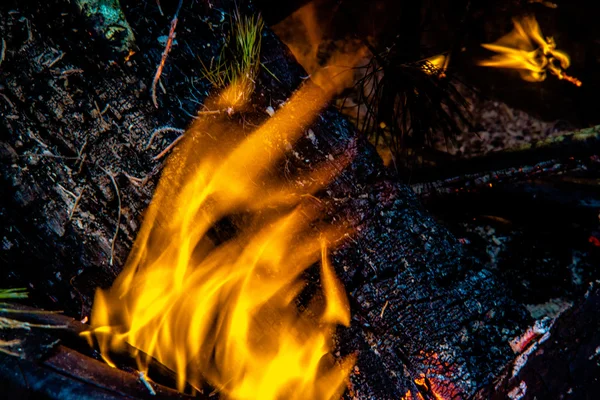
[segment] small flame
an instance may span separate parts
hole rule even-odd
[[[323,24],[319,21],[316,2],[312,0],[300,8],[273,27],[274,31],[289,48],[296,59],[309,74],[316,84],[327,90],[331,90],[333,85],[338,93],[344,89],[353,85],[356,71],[353,67],[366,61],[368,50],[362,42],[356,39],[348,39],[338,40],[333,43],[335,50],[328,49],[327,59],[324,67],[322,61],[323,55],[319,53],[320,45],[324,42],[325,35],[322,29]]]
[[[581,81],[566,74],[565,70],[570,66],[570,59],[566,53],[556,49],[556,44],[552,36],[544,39],[537,21],[534,17],[526,16],[519,20],[513,18],[514,30],[494,43],[490,44],[482,44],[483,48],[499,53],[488,60],[480,61],[479,65],[492,67],[517,69],[524,80],[538,82],[545,80],[548,71],[559,78],[570,82],[581,87]]]
[[[450,58],[448,54],[440,54],[428,58],[421,64],[421,68],[429,75],[436,75],[440,78],[446,77],[446,71],[448,67],[449,61]]]
[[[301,136],[303,129],[318,113],[330,95],[308,82],[269,120],[247,137],[227,118],[200,118],[186,133],[186,137],[166,167],[124,270],[109,290],[97,290],[92,317],[92,331],[87,333],[88,338],[96,337],[105,360],[110,364],[109,351],[121,348],[125,342],[153,357],[177,373],[180,391],[188,383],[200,391],[205,381],[220,391],[222,398],[241,399],[329,399],[341,396],[354,361],[352,356],[336,361],[330,353],[336,324],[350,325],[349,304],[343,287],[328,261],[326,244],[340,240],[345,233],[339,226],[319,226],[312,194],[333,179],[349,160],[344,158],[333,165],[325,165],[293,181],[279,179],[275,171],[284,157],[283,149]],[[298,296],[306,286],[301,274],[321,256],[321,295],[300,303]],[[222,244],[210,239],[211,228],[221,219],[233,215],[243,215],[238,235]],[[140,356],[137,366],[146,372],[148,360]]]

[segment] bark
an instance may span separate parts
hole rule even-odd
[[[433,179],[446,178],[450,181],[454,177],[465,181],[478,178],[471,175],[478,175],[483,176],[487,172],[491,175],[496,173],[500,175],[506,174],[506,170],[511,170],[522,173],[521,169],[528,169],[532,167],[539,169],[538,164],[542,169],[548,165],[560,162],[567,164],[573,164],[573,160],[580,160],[593,156],[597,156],[600,142],[600,125],[594,127],[568,132],[561,135],[540,140],[520,146],[499,151],[491,152],[485,155],[471,158],[438,157],[435,167],[423,168],[415,171],[412,178],[417,182],[429,182]],[[433,185],[440,185],[437,181]]]
[[[83,18],[69,2],[57,0],[48,4],[3,4],[0,31],[6,42],[6,56],[1,67],[2,146],[1,200],[3,285],[31,287],[36,305],[54,304],[73,317],[88,316],[95,288],[109,286],[122,265],[131,246],[143,211],[150,199],[162,162],[152,159],[178,135],[167,131],[147,150],[146,145],[155,129],[167,126],[184,129],[206,95],[209,85],[200,78],[201,60],[207,64],[219,51],[226,27],[220,9],[231,9],[231,1],[186,2],[179,15],[177,41],[168,58],[158,91],[159,109],[154,108],[148,90],[164,49],[157,38],[167,34],[175,4],[163,3],[164,17],[153,2],[121,1],[124,13],[135,34],[137,49],[128,59],[90,31],[91,20]],[[358,362],[348,395],[361,399],[396,399],[410,391],[433,399],[433,391],[446,397],[468,397],[490,382],[513,355],[507,341],[518,334],[527,322],[523,310],[507,297],[500,281],[464,252],[460,243],[422,208],[410,189],[388,177],[376,152],[337,111],[326,108],[297,145],[289,163],[298,169],[308,169],[333,155],[354,153],[353,162],[320,196],[330,218],[348,221],[358,232],[345,246],[332,253],[332,260],[352,299],[352,328],[340,331],[338,341],[341,354],[358,352]],[[267,118],[266,107],[283,103],[300,83],[303,72],[277,38],[265,30],[262,60],[271,73],[261,70],[251,110],[243,115],[244,120],[255,124]],[[238,115],[230,122],[243,126]]]
[[[595,155],[585,159],[553,159],[534,164],[522,164],[515,167],[454,176],[454,177],[431,182],[413,184],[411,187],[421,200],[428,201],[443,201],[450,195],[464,195],[468,193],[476,193],[495,186],[515,184],[540,180],[549,180],[555,176],[560,176],[568,174],[573,175],[589,169],[595,171],[598,167],[599,159]],[[565,192],[563,197],[568,197],[569,193]],[[578,179],[573,176],[573,180]]]
[[[526,400],[538,398],[564,398],[593,399],[600,388],[600,289],[597,282],[590,287],[585,296],[556,320],[547,332],[539,332],[524,353],[506,368],[493,385],[479,392],[475,398],[480,399],[494,399],[517,398]]]

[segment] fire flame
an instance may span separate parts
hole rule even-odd
[[[449,54],[440,54],[428,58],[423,61],[421,65],[422,70],[431,75],[436,75],[440,78],[446,77],[446,71],[448,67],[450,56],[449,58]]]
[[[552,36],[544,39],[537,21],[534,17],[526,16],[520,19],[513,19],[514,30],[494,43],[481,45],[485,48],[499,54],[478,63],[482,66],[517,69],[524,80],[538,82],[545,80],[548,71],[559,78],[569,81],[577,86],[581,86],[581,81],[566,74],[565,70],[570,66],[570,59],[566,53],[556,49],[556,44]]]
[[[340,227],[319,224],[317,202],[311,194],[326,185],[349,160],[345,159],[319,167],[315,171],[291,181],[280,179],[276,171],[282,164],[285,149],[302,135],[303,129],[325,104],[329,95],[308,82],[269,120],[247,137],[226,116],[202,118],[196,121],[166,167],[124,270],[109,290],[97,290],[92,317],[92,330],[86,334],[90,340],[95,336],[106,361],[112,365],[108,351],[120,348],[126,342],[152,356],[177,373],[179,390],[183,390],[187,382],[200,391],[206,382],[219,390],[224,399],[329,399],[341,396],[354,361],[351,356],[338,361],[330,354],[336,325],[350,324],[349,304],[344,289],[328,261],[326,244],[340,240],[345,233]],[[320,259],[321,294],[300,302],[299,296],[306,286],[302,273]],[[214,224],[228,216],[240,232],[225,242],[212,239]],[[145,372],[149,360],[139,355],[138,368]]]
[[[297,60],[310,75],[313,81],[318,85],[327,90],[331,90],[331,85],[335,86],[334,91],[339,93],[344,89],[353,85],[356,72],[354,66],[367,61],[368,50],[362,42],[356,39],[336,40],[334,49],[328,51],[326,65],[321,64],[323,55],[319,53],[319,49],[325,37],[322,27],[323,25],[319,20],[315,1],[310,1],[274,26],[273,30],[289,48]]]

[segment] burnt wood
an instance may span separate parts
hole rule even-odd
[[[532,399],[557,398],[594,399],[600,389],[600,283],[596,281],[582,298],[571,308],[563,313],[553,324],[549,331],[533,340],[521,357],[512,362],[491,386],[480,391],[475,398],[498,400],[508,398]]]

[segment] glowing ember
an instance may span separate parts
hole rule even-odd
[[[87,336],[97,338],[104,358],[110,364],[109,351],[117,349],[126,342],[154,357],[177,373],[179,389],[183,389],[186,382],[201,390],[205,381],[219,390],[223,399],[331,399],[341,395],[354,361],[351,357],[336,361],[331,354],[333,334],[337,324],[350,325],[349,307],[344,289],[327,260],[325,244],[337,242],[345,233],[336,226],[319,226],[312,193],[326,185],[349,160],[343,160],[291,181],[280,179],[276,171],[287,147],[302,135],[303,129],[324,105],[329,95],[308,83],[264,124],[247,138],[236,124],[225,117],[198,119],[166,167],[124,270],[110,290],[97,292],[92,315],[92,330]],[[320,258],[322,294],[303,302],[300,310],[298,296],[306,285],[301,274]],[[211,228],[221,219],[230,216],[240,233],[223,243],[217,243],[209,237]],[[142,372],[147,370],[147,360],[139,355],[138,364]]]
[[[443,396],[437,392],[436,384],[430,380],[425,378],[424,375],[419,378],[416,378],[414,381],[417,386],[422,387],[424,392],[429,394],[432,399],[437,400],[445,400]]]
[[[556,49],[556,44],[552,36],[544,39],[539,26],[534,17],[526,16],[519,20],[513,18],[514,30],[494,43],[481,45],[485,48],[499,54],[478,63],[482,66],[517,69],[524,80],[535,82],[544,81],[548,71],[560,79],[564,79],[578,86],[582,84],[578,79],[568,75],[564,72],[570,65],[568,54]]]

